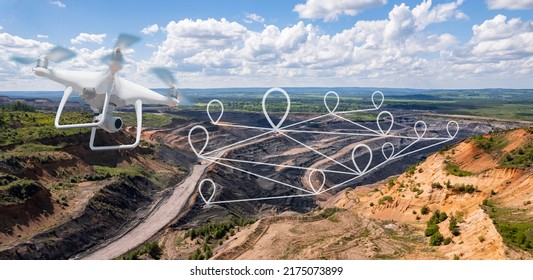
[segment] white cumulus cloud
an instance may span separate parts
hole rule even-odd
[[[104,39],[106,38],[106,34],[96,34],[80,33],[77,37],[70,40],[71,44],[91,43],[102,44]]]
[[[154,25],[151,25],[142,29],[141,32],[143,34],[147,35],[151,35],[159,31],[159,26],[156,24],[152,24]]]
[[[51,0],[50,3],[60,8],[64,8],[67,6],[59,0]]]
[[[42,39],[47,39],[49,36],[48,35],[38,34],[37,33],[36,37]]]
[[[532,9],[533,7],[533,0],[487,0],[487,5],[489,9],[504,9],[515,10]]]
[[[326,21],[332,21],[337,20],[340,15],[344,15],[355,16],[360,12],[368,8],[385,5],[388,0],[362,0],[358,1],[346,0],[333,0],[329,1],[315,0],[307,0],[305,4],[297,4],[293,10],[298,13],[300,18],[311,19],[323,19]]]
[[[254,23],[252,22],[264,23],[265,21],[265,19],[261,16],[254,13],[250,13],[252,14],[247,14],[244,20],[245,23]]]

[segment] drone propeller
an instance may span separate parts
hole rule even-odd
[[[15,56],[11,57],[11,60],[23,64],[30,64],[36,61],[38,62],[38,66],[46,67],[47,62],[42,62],[45,63],[41,65],[41,60],[48,61],[52,61],[58,63],[65,60],[75,57],[76,53],[68,49],[58,46],[56,46],[49,51],[46,55],[39,59],[29,57],[25,57]]]
[[[178,100],[180,105],[188,105],[189,103],[188,101],[182,93],[177,89],[175,84],[176,80],[174,76],[168,68],[162,67],[154,67],[150,69],[152,73],[153,73],[161,80],[168,85],[169,89],[167,95]]]
[[[122,49],[128,48],[129,47],[135,43],[141,40],[141,38],[137,36],[121,33],[123,34],[120,34],[116,41],[115,48]]]
[[[102,58],[102,63],[109,64],[118,70],[116,71],[120,70],[125,62],[122,52],[125,49],[129,47],[140,40],[140,38],[136,36],[128,34],[120,34],[116,41],[114,49],[112,53],[103,57]]]

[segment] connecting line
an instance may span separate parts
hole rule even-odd
[[[316,196],[319,194],[317,193],[310,193],[308,194],[290,195],[284,196],[268,197],[258,198],[240,199],[234,200],[220,201],[210,202],[206,205],[219,204],[227,203],[246,202],[251,201],[268,200],[279,199],[297,197],[303,197]]]
[[[331,187],[323,190],[318,193],[321,194],[333,189],[343,186],[354,180],[359,178],[362,176],[367,174],[384,165],[393,160],[395,160],[411,154],[442,144],[443,144],[452,140],[454,139],[452,138],[445,141],[435,143],[426,147],[421,148],[404,154],[399,154],[399,153],[377,165],[369,169],[355,177],[347,180]]]
[[[341,116],[343,114],[379,111],[385,99],[384,95],[379,91],[372,93],[372,101],[374,108],[335,112],[335,110],[339,104],[339,96],[334,92],[328,92],[324,97],[324,103],[329,113],[287,125],[281,126],[290,111],[290,98],[284,90],[277,88],[273,88],[266,92],[263,101],[263,111],[272,128],[250,126],[234,124],[218,124],[223,114],[223,104],[218,100],[212,100],[207,107],[207,114],[213,124],[225,127],[231,127],[267,131],[260,134],[202,154],[203,149],[197,156],[210,162],[288,187],[305,193],[303,194],[257,198],[238,199],[232,200],[211,202],[213,195],[206,201],[201,192],[201,187],[204,181],[210,181],[216,192],[216,186],[212,180],[204,179],[199,186],[199,191],[207,205],[238,202],[279,199],[295,197],[305,197],[316,196],[345,185],[382,167],[390,162],[401,158],[448,142],[454,139],[459,129],[457,122],[448,122],[446,129],[450,138],[439,137],[427,138],[423,137],[427,130],[427,125],[422,121],[418,121],[413,128],[418,137],[395,135],[403,129],[391,131],[394,125],[394,116],[388,111],[381,111],[376,120],[379,130],[375,130]],[[273,133],[278,133],[313,152],[346,169],[350,172],[270,163],[211,156],[210,155]],[[393,145],[388,141],[380,148],[386,160],[367,170],[371,163],[373,151],[366,144],[358,144],[352,152],[352,161],[356,164],[354,157],[355,150],[362,146],[369,150],[371,156],[364,170],[359,172],[320,152],[316,149],[288,135],[288,133],[297,133],[373,137],[377,139],[390,138],[415,140],[395,154]],[[234,166],[222,161],[239,163],[296,169],[322,173],[325,181],[325,172],[337,174],[352,175],[352,178],[326,189],[324,188],[324,180],[318,190],[313,189],[312,191],[286,183]],[[368,132],[319,131],[291,129],[290,128],[330,116],[352,124]],[[265,99],[271,91],[279,91],[284,94],[287,99],[288,105],[287,110],[277,125],[274,124],[265,108]],[[209,105],[214,102],[222,105],[222,111],[216,122],[212,117],[209,110]],[[382,128],[380,122],[382,113],[390,116],[391,124],[385,132]],[[337,98],[337,105],[331,110],[325,101],[329,94],[334,94]],[[422,141],[439,141],[439,142],[408,152],[411,147]],[[386,156],[384,150],[388,144],[393,147],[390,156]],[[453,137],[449,130],[450,123],[455,123],[456,131]],[[380,104],[376,105],[374,97],[378,92],[382,97]],[[417,127],[420,122],[424,125],[421,136]],[[202,127],[207,135],[206,146],[209,139],[206,129]],[[359,131],[355,129],[351,131]],[[191,141],[189,134],[189,142]]]
[[[336,160],[328,156],[309,146],[284,133],[281,132],[279,133],[290,139],[296,142],[310,150],[330,160],[347,169],[351,171],[355,174],[359,174],[359,172],[358,172]]]
[[[349,172],[338,171],[325,169],[321,169],[306,167],[277,164],[268,163],[251,161],[243,160],[233,159],[218,157],[204,157],[213,160],[220,160],[234,162],[244,163],[257,165],[261,165],[277,167],[290,168],[303,170],[314,171],[320,171],[325,172],[342,174],[349,175],[357,175],[357,173]]]
[[[332,114],[336,117],[353,124],[369,131],[375,133],[375,135],[382,135],[382,133],[380,133],[367,127],[352,121],[348,119],[343,117],[336,114]]]
[[[273,179],[242,169],[239,168],[234,166],[223,163],[206,157],[200,156],[200,158],[205,159],[213,163],[217,164],[236,170],[267,180],[271,181],[272,182],[281,184],[285,186],[299,190],[308,193],[314,193],[310,191],[309,190],[298,187]]]
[[[219,126],[228,127],[243,128],[248,129],[265,130],[272,131],[272,128],[264,127],[244,126],[246,125],[227,124],[216,124]]]
[[[245,139],[229,145],[216,149],[215,150],[203,153],[203,155],[208,155],[223,150],[233,147],[237,145],[245,143],[245,142],[253,140],[269,134],[274,132],[272,129],[271,130],[261,134]]]
[[[450,137],[446,138],[421,138],[413,136],[406,136],[387,134],[374,134],[360,133],[338,132],[316,131],[300,130],[296,130],[280,129],[281,132],[304,133],[314,134],[337,135],[360,136],[366,136],[371,137],[376,136],[380,136],[383,138],[392,138],[409,139],[416,140],[433,141],[446,140]]]

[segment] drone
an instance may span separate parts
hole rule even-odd
[[[175,85],[175,78],[167,68],[162,67],[152,68],[152,72],[170,87],[166,96],[140,85],[120,77],[119,73],[125,63],[123,51],[141,39],[137,36],[126,34],[120,34],[113,49],[112,53],[102,58],[102,62],[109,64],[109,69],[104,71],[81,71],[48,69],[48,62],[51,61],[56,63],[73,58],[76,54],[71,50],[58,46],[54,47],[45,55],[37,59],[37,63],[33,70],[36,75],[58,82],[66,87],[57,110],[54,124],[57,129],[91,128],[89,147],[93,150],[98,151],[128,149],[132,149],[138,146],[141,138],[142,124],[142,104],[165,104],[169,106],[177,106],[179,102],[178,98],[179,92]],[[125,107],[134,105],[137,123],[136,130],[136,139],[134,143],[108,146],[95,146],[94,142],[97,129],[102,129],[110,133],[119,132],[123,127],[123,119],[112,114],[116,109]],[[78,93],[85,102],[89,104],[94,113],[93,122],[73,124],[59,124],[64,107],[73,91]],[[11,59],[16,62],[24,64],[30,64],[35,62],[34,58],[13,56]]]

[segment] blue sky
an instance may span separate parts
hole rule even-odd
[[[57,67],[84,70],[103,70],[98,58],[109,52],[115,38],[122,32],[139,35],[143,40],[127,53],[130,62],[123,75],[148,86],[158,86],[157,81],[147,74],[149,66],[169,66],[176,74],[182,87],[297,86],[370,86],[432,88],[533,87],[533,12],[533,1],[499,0],[388,1],[384,0],[338,1],[297,0],[253,1],[238,0],[228,1],[131,1],[3,0],[0,4],[0,75],[0,90],[30,90],[34,88],[59,89],[59,85],[31,76],[31,68],[8,61],[11,55],[27,55],[38,56],[54,45],[61,45],[70,48],[79,54],[75,60],[60,63]]]

